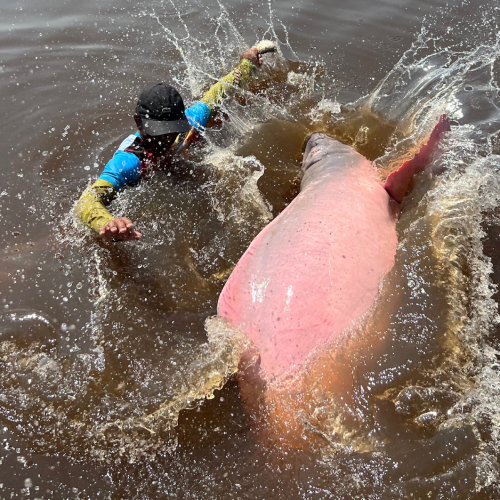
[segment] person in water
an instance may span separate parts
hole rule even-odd
[[[262,53],[271,49],[260,50],[258,46],[247,50],[240,55],[240,62],[232,71],[209,89],[202,99],[186,109],[181,96],[176,89],[164,83],[158,83],[146,86],[139,96],[134,117],[138,131],[124,140],[95,183],[84,191],[77,203],[75,209],[78,216],[86,225],[98,232],[101,237],[107,240],[139,240],[143,237],[134,227],[133,222],[126,217],[113,217],[106,208],[121,189],[135,183],[154,169],[168,168],[173,155],[180,152],[197,139],[198,133],[204,129],[218,105],[225,96],[228,88],[238,86],[249,78],[256,68],[262,65]]]

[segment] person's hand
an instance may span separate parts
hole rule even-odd
[[[113,240],[128,241],[142,239],[142,234],[134,230],[134,225],[131,220],[125,217],[115,218],[100,228],[100,236],[109,241]]]
[[[249,49],[240,54],[240,60],[246,59],[259,68],[262,64],[262,56],[259,52],[259,51],[257,47],[253,47]]]

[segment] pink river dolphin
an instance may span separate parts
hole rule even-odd
[[[384,185],[380,182],[370,162],[352,148],[322,133],[314,133],[307,142],[302,164],[303,176],[300,192],[293,202],[256,237],[238,263],[222,291],[218,304],[218,314],[226,318],[248,335],[259,354],[258,376],[266,386],[292,377],[299,371],[318,348],[333,341],[361,321],[376,301],[381,281],[394,265],[397,242],[396,227],[398,208],[409,187],[412,177],[423,170],[428,163],[443,132],[450,130],[448,118],[443,114],[427,142],[415,157],[389,176]]]

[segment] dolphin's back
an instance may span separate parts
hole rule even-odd
[[[301,185],[301,191],[311,179],[319,175],[332,174],[337,171],[344,174],[348,170],[357,168],[360,163],[368,164],[368,161],[351,147],[337,140],[322,133],[313,133],[307,142],[302,163],[302,170],[304,174]]]
[[[299,194],[289,206],[256,237],[232,273],[219,299],[218,312],[240,327],[248,334],[260,352],[262,377],[268,380],[281,375],[304,362],[313,349],[338,336],[366,313],[376,299],[381,278],[393,266],[397,240],[395,229],[395,218],[390,209],[390,197],[379,182],[368,161],[349,147],[323,134],[313,134],[306,147],[303,163],[304,176]]]

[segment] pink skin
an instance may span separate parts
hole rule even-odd
[[[450,125],[449,120],[446,115],[442,115],[438,123],[433,130],[428,141],[412,159],[406,162],[396,171],[391,173],[387,179],[384,186],[388,193],[399,203],[401,203],[407,191],[409,185],[413,176],[421,172],[429,162],[436,147],[441,137],[444,132],[450,131]]]
[[[429,161],[442,133],[449,130],[449,120],[443,116],[426,144],[415,157],[390,176],[385,187],[380,183],[369,161],[349,147],[323,134],[313,134],[304,153],[303,168],[305,172],[300,193],[286,209],[257,236],[238,263],[221,294],[218,305],[218,313],[246,332],[260,353],[260,378],[267,382],[281,379],[301,368],[317,348],[338,339],[354,325],[360,322],[375,302],[381,281],[394,264],[397,242],[396,225],[399,202],[407,192],[412,176],[422,171]]]
[[[300,193],[286,209],[258,235],[239,262],[219,298],[218,313],[240,327],[250,338],[260,352],[260,374],[264,380],[270,382],[303,365],[311,352],[317,347],[337,337],[368,310],[377,296],[380,280],[393,265],[397,242],[394,209],[396,205],[375,176],[370,163],[351,148],[321,134],[314,134],[310,142],[317,141],[317,146],[306,151],[303,164],[312,163],[304,177]]]
[[[129,219],[125,217],[120,217],[112,220],[100,228],[99,236],[109,241],[130,241],[142,239],[142,234],[134,229],[134,223]],[[146,143],[146,147],[156,155],[168,156],[170,147],[174,142],[178,134],[167,134],[159,136],[149,136],[144,132],[141,121],[138,115],[134,115],[134,119],[138,128],[140,134]],[[256,47],[253,47],[240,54],[240,60],[247,59],[253,64],[259,68],[262,64],[262,56]]]

